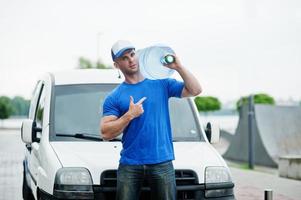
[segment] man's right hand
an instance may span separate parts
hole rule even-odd
[[[126,127],[127,127],[131,120],[135,118],[140,116],[144,112],[142,104],[145,101],[146,97],[141,98],[135,105],[134,100],[132,96],[130,96],[130,102],[129,109],[124,115],[119,118],[113,115],[108,116],[104,116],[101,120],[100,128],[103,140],[110,140],[116,137],[121,134]]]
[[[134,103],[134,100],[132,96],[130,96],[130,103],[128,113],[132,118],[133,119],[140,116],[144,111],[142,103],[146,100],[146,97],[141,98],[137,103]]]

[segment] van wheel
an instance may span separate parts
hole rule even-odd
[[[22,195],[24,200],[35,200],[33,196],[32,192],[28,185],[27,185],[25,172],[23,172],[23,182],[22,191]]]

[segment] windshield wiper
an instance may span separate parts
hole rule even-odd
[[[107,141],[109,141],[109,142],[122,141],[120,138],[115,138]]]
[[[77,138],[90,140],[97,141],[105,141],[102,138],[98,137],[95,136],[95,135],[84,133],[77,133],[73,135],[71,134],[63,134],[60,133],[56,134],[56,136],[65,137],[72,137]],[[118,138],[114,138],[114,139],[109,140],[109,142],[121,141],[122,140]]]
[[[103,139],[99,137],[95,137],[95,135],[88,134],[84,133],[77,133],[73,135],[71,134],[63,134],[59,133],[57,134],[56,135],[56,136],[65,137],[72,137],[77,138],[90,140],[97,141],[103,141]]]

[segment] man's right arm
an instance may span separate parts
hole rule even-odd
[[[124,129],[128,126],[129,123],[133,118],[134,117],[127,113],[125,114],[119,118],[113,115],[103,117],[101,121],[101,128],[102,138],[105,140],[109,140],[113,139],[122,133]]]
[[[101,119],[100,128],[103,140],[109,140],[113,139],[122,133],[123,131],[133,119],[140,116],[144,112],[142,104],[146,97],[141,98],[135,105],[134,102],[132,95],[130,98],[130,103],[128,111],[123,115],[119,118],[113,115],[106,116]]]

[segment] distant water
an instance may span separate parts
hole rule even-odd
[[[216,123],[219,125],[220,129],[224,130],[230,133],[234,134],[237,126],[238,125],[239,117],[238,115],[208,115],[200,114],[201,124],[202,122],[203,126],[206,126],[207,122]]]
[[[25,118],[21,117],[17,117],[19,118],[11,118],[3,120],[0,120],[0,128],[11,129],[17,129],[21,128],[22,122]]]

